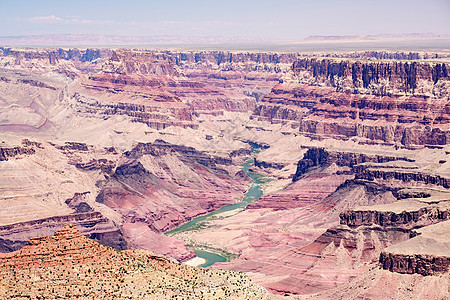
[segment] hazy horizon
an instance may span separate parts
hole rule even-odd
[[[81,0],[76,2],[46,1],[8,1],[0,0],[0,36],[14,36],[54,34],[145,35],[149,36],[168,35],[186,37],[217,37],[238,38],[251,40],[294,41],[302,40],[309,36],[319,35],[326,36],[362,36],[384,34],[399,34],[422,33],[450,34],[450,2],[444,0],[418,1],[393,1],[381,0],[376,2],[372,1],[338,0],[300,1],[285,0],[276,2],[264,0],[258,1],[248,0],[220,2],[196,0],[192,1],[155,1],[133,0],[125,3],[121,1],[91,1]]]

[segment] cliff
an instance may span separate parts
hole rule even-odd
[[[120,50],[115,50],[110,58],[103,66],[103,72],[109,73],[126,74],[153,75],[162,75],[177,76],[178,73],[175,67],[175,59],[171,56],[164,53],[158,53],[147,51],[135,51],[118,49]]]
[[[0,147],[0,161],[5,161],[11,158],[22,155],[31,155],[35,153],[35,151],[33,148],[23,147],[17,146],[19,147]]]
[[[361,179],[372,180],[393,180],[393,179],[402,181],[406,183],[413,182],[421,182],[425,184],[428,184],[440,186],[447,188],[450,188],[450,178],[435,174],[431,174],[416,172],[409,170],[402,170],[380,169],[374,169],[368,168],[361,172],[356,174],[356,178]]]
[[[325,85],[334,87],[338,91],[365,94],[371,94],[381,96],[392,96],[405,94],[440,97],[441,93],[438,82],[445,84],[448,89],[449,75],[449,66],[445,63],[403,62],[399,61],[387,62],[383,61],[377,62],[341,60],[305,58],[293,62],[292,69],[295,75],[299,77],[300,82],[304,82],[310,84],[315,84],[324,83]]]
[[[314,168],[329,166],[334,163],[338,166],[345,166],[350,167],[352,172],[355,173],[358,179],[368,179],[367,176],[361,174],[361,172],[370,166],[370,163],[374,163],[379,164],[394,161],[415,161],[405,157],[385,154],[375,154],[360,152],[324,150],[324,148],[310,147],[301,159],[297,164],[297,168],[293,178],[294,183],[302,176]],[[363,164],[368,163],[367,166]]]
[[[23,247],[28,241],[31,238],[42,235],[50,235],[64,227],[65,224],[70,223],[74,224],[79,227],[83,234],[103,244],[119,249],[126,249],[127,245],[120,229],[110,220],[102,216],[101,213],[90,211],[91,212],[76,213],[68,215],[49,217],[51,218],[37,219],[32,221],[15,223],[13,224],[0,226],[0,252],[9,252],[17,250]]]
[[[357,226],[367,226],[378,225],[384,227],[393,227],[407,229],[412,229],[419,226],[425,226],[444,221],[449,219],[449,211],[447,207],[440,207],[436,205],[428,205],[415,210],[408,209],[408,206],[413,206],[411,201],[403,201],[404,205],[403,211],[394,212],[385,210],[377,211],[375,206],[372,210],[352,210],[344,212],[340,214],[340,224],[352,227]],[[399,205],[401,201],[396,204]]]
[[[449,272],[450,268],[450,257],[448,236],[450,225],[449,220],[441,223],[430,226],[417,230],[416,236],[411,239],[384,249],[380,256],[379,261],[381,268],[393,272],[411,274],[420,274],[425,276],[445,274]]]
[[[300,133],[319,140],[328,137],[345,140],[357,136],[361,141],[370,140],[382,143],[405,145],[446,145],[450,136],[448,125],[450,112],[448,103],[450,86],[449,66],[444,63],[381,61],[370,62],[362,60],[301,58],[295,61],[292,66],[293,76],[287,80],[273,87],[272,91],[264,97],[254,110],[253,118],[278,123],[286,123],[299,128]]]

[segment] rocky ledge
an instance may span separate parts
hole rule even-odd
[[[0,161],[5,161],[11,158],[22,155],[31,155],[35,153],[35,149],[28,147],[23,147],[17,146],[19,147],[0,147]]]
[[[383,205],[379,205],[368,207],[361,207],[346,211],[340,214],[340,224],[353,227],[358,226],[368,226],[377,225],[385,228],[390,227],[401,228],[410,230],[419,227],[426,226],[448,220],[450,216],[450,204],[446,201],[432,200],[426,197],[426,200],[418,199],[408,199],[400,200],[394,203]]]
[[[417,231],[418,236],[403,242],[391,246],[384,249],[380,256],[379,262],[381,267],[386,270],[399,273],[429,275],[437,275],[448,272],[450,267],[450,242],[448,238],[450,235],[450,221],[446,221],[441,223],[422,228]]]
[[[103,244],[114,247],[118,249],[126,249],[126,243],[120,229],[114,225],[114,223],[101,215],[100,212],[92,212],[77,213],[69,215],[57,216],[25,222],[16,223],[9,225],[0,226],[0,252],[9,252],[17,250],[24,246],[30,238],[42,235],[51,235],[58,230],[62,229],[64,224],[71,223],[79,227],[85,235]],[[78,204],[78,208],[83,207]]]

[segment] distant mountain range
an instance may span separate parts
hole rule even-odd
[[[197,45],[239,44],[267,44],[286,43],[286,41],[279,41],[270,39],[226,36],[221,37],[201,36],[154,35],[112,35],[90,34],[42,34],[38,35],[6,36],[0,36],[0,45],[5,46],[31,46],[62,47],[67,46],[71,47],[90,46],[138,46]],[[336,42],[359,41],[397,40],[420,39],[449,39],[450,35],[430,33],[411,33],[407,34],[383,34],[362,36],[360,35],[338,35],[334,36],[318,35],[312,35],[302,40],[294,41],[289,42],[314,42],[331,41]]]
[[[404,34],[386,34],[368,35],[364,36],[360,35],[315,35],[311,35],[304,39],[304,41],[349,41],[372,40],[394,40],[417,39],[446,39],[450,38],[449,34],[422,33],[406,33]]]

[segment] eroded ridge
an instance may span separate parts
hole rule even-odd
[[[245,275],[235,272],[200,269],[177,263],[160,256],[144,251],[120,251],[97,243],[87,238],[72,225],[67,225],[52,236],[31,239],[27,245],[18,251],[0,256],[0,296],[10,298],[128,298],[165,299],[174,296],[180,296],[188,298],[197,298],[204,297],[212,299],[217,299],[225,297],[233,299],[268,299],[267,292],[262,288],[252,283]]]

